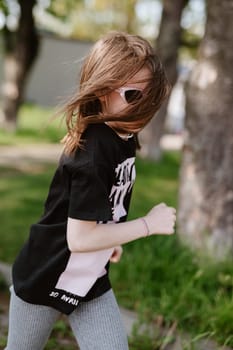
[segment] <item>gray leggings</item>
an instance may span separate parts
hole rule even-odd
[[[120,313],[113,291],[111,290],[103,295],[91,301],[80,303],[75,311],[70,314],[68,318],[72,330],[81,350],[128,350],[128,345],[126,333],[123,326]],[[12,287],[11,290],[11,297],[9,317],[9,323],[8,342],[5,350],[42,350],[47,342],[55,322],[60,317],[60,312],[50,307],[26,303],[15,295]]]

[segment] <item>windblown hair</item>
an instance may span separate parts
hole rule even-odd
[[[89,54],[85,59],[81,70],[79,91],[75,92],[71,98],[64,106],[63,111],[65,115],[68,132],[64,140],[66,153],[71,154],[81,145],[82,141],[81,137],[89,124],[97,123],[112,122],[116,131],[122,134],[130,133],[137,134],[150,120],[155,114],[168,94],[170,89],[163,67],[159,59],[148,42],[139,36],[120,32],[110,32],[96,43]],[[126,84],[142,67],[148,67],[151,73],[150,78],[146,80],[147,85],[143,93],[143,98],[136,102],[128,105],[124,110],[117,114],[107,114],[102,111],[101,104],[99,98]]]

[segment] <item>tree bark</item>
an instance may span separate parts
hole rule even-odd
[[[185,125],[186,131],[183,153],[180,182],[179,201],[178,230],[180,237],[192,247],[213,257],[221,259],[233,254],[233,112],[233,101],[232,97],[233,85],[233,43],[232,39],[233,25],[233,0],[208,0],[207,5],[207,15],[206,32],[201,44],[198,61],[190,77],[187,90],[186,121]]]
[[[12,39],[13,35],[7,30],[4,31],[5,54],[4,61],[4,81],[2,85],[2,108],[1,125],[7,130],[15,130],[17,126],[17,116],[19,107],[22,102],[27,78],[31,68],[38,54],[39,42],[38,35],[35,28],[35,24],[33,14],[33,8],[37,0],[24,1],[26,0],[19,0],[20,9],[21,11],[19,20],[18,29],[14,36],[13,41]]]
[[[172,86],[175,85],[177,78],[177,73],[178,51],[181,40],[181,18],[182,12],[188,1],[189,0],[179,0],[173,1],[167,0],[163,0],[163,10],[161,19],[160,30],[157,40],[156,46],[156,50],[166,70],[167,76]],[[163,133],[167,110],[168,100],[167,100],[157,114],[143,131],[140,136],[140,141],[142,145],[142,150],[141,152],[142,156],[155,160],[159,160],[161,156],[160,140]]]

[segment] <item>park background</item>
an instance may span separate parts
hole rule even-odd
[[[56,105],[64,100],[73,90],[78,79],[78,70],[83,58],[95,40],[102,34],[113,29],[128,31],[147,37],[158,52],[165,66],[173,88],[169,103],[165,104],[152,123],[141,134],[142,149],[137,162],[137,181],[133,195],[130,218],[144,215],[151,206],[162,201],[178,209],[177,235],[173,237],[153,237],[126,245],[122,261],[111,269],[112,282],[120,305],[137,312],[139,322],[130,339],[131,349],[171,349],[177,346],[177,339],[181,336],[180,349],[225,349],[233,346],[233,269],[232,265],[233,237],[233,144],[232,95],[233,71],[232,66],[233,46],[231,37],[233,13],[233,1],[227,0],[155,1],[54,1],[0,1],[1,36],[0,77],[1,81],[0,180],[0,261],[11,264],[27,236],[29,225],[39,218],[55,166],[54,162],[33,158],[14,159],[7,164],[3,161],[6,148],[16,152],[19,148],[42,149],[49,154],[50,144],[58,144],[64,133],[64,124],[51,120]],[[76,349],[65,321],[61,320],[55,327],[54,332],[48,344],[48,349]],[[0,314],[5,313],[9,294],[3,277],[0,284]],[[163,143],[169,133],[170,139],[179,141],[167,150]],[[1,335],[0,346],[4,346],[7,330],[1,325]]]

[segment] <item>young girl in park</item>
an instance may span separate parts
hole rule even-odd
[[[108,276],[109,263],[119,261],[122,253],[121,245],[142,238],[147,239],[149,235],[163,234],[168,235],[174,233],[175,209],[162,203],[154,206],[145,216],[126,222],[132,189],[135,178],[135,151],[137,144],[137,134],[152,118],[168,94],[169,87],[163,67],[148,42],[139,36],[118,32],[111,32],[97,42],[84,62],[81,72],[79,89],[67,103],[64,108],[68,131],[64,141],[64,150],[50,187],[43,214],[39,221],[31,226],[29,238],[20,252],[13,266],[13,284],[11,291],[9,326],[7,350],[39,350],[44,348],[55,322],[62,313],[67,315],[72,330],[81,350],[128,350],[127,337],[121,319],[120,314]]]

